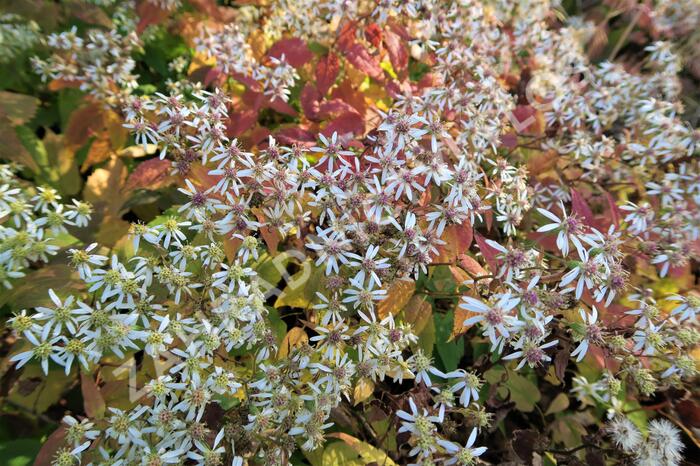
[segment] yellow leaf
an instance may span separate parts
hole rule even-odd
[[[383,451],[346,433],[340,432],[330,433],[329,436],[337,438],[341,440],[359,455],[363,462],[359,463],[365,465],[371,463],[375,463],[379,465],[390,466],[396,466],[396,463]],[[323,466],[327,466],[327,464],[324,460]],[[348,463],[352,465],[356,463]],[[325,451],[324,453],[324,458],[325,460]]]
[[[0,107],[13,125],[21,125],[30,120],[36,112],[39,101],[37,98],[27,95],[4,91],[0,91]]]
[[[419,335],[423,330],[432,317],[432,306],[427,302],[423,296],[415,295],[410,298],[408,303],[403,310],[403,321],[412,325],[413,334]]]
[[[308,337],[305,331],[300,327],[293,327],[285,336],[279,348],[278,353],[278,359],[286,358],[289,354],[292,349],[301,346],[308,341]]]
[[[103,221],[95,238],[98,243],[109,248],[113,246],[128,234],[128,231],[130,227],[130,223],[120,218],[115,218],[109,215],[104,217]]]
[[[87,179],[83,193],[84,200],[93,203],[97,209],[101,206],[108,212],[116,215],[123,204],[123,199],[121,195],[121,189],[126,179],[128,172],[123,163],[117,158],[113,158],[105,168],[96,169]]]
[[[348,445],[342,442],[335,442],[327,444],[323,452],[321,466],[365,466],[366,463],[361,460],[358,453],[355,451]]]
[[[383,318],[389,315],[395,315],[403,309],[413,295],[415,290],[415,282],[412,280],[396,280],[389,288],[385,299],[379,302],[377,309],[379,317]]]
[[[71,150],[64,145],[64,139],[63,135],[58,135],[49,129],[47,129],[43,142],[47,152],[48,164],[52,169],[51,173],[52,181],[59,189],[62,194],[74,195],[77,194],[82,186],[82,179],[79,173],[74,151]]]
[[[397,75],[392,66],[391,62],[387,61],[383,61],[380,63],[380,67],[384,70],[388,72],[390,76],[394,79],[397,79]]]
[[[371,396],[374,391],[374,383],[370,380],[363,377],[358,380],[355,386],[353,394],[354,406],[366,400]]]
[[[154,154],[157,150],[157,145],[153,144],[146,144],[145,149],[143,145],[138,145],[130,146],[121,150],[117,152],[117,155],[121,157],[134,158],[139,158]]]
[[[105,129],[113,149],[118,149],[125,145],[129,136],[128,130],[123,126],[124,122],[122,118],[115,111],[110,110],[105,113]]]

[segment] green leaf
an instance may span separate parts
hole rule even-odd
[[[60,121],[60,125],[63,129],[67,127],[71,113],[79,107],[83,102],[83,92],[78,89],[72,88],[64,88],[59,91],[58,96],[58,110]]]
[[[319,447],[314,450],[310,451],[302,450],[303,455],[311,466],[323,466],[323,459],[324,447]]]
[[[275,334],[278,342],[281,342],[284,338],[287,332],[287,326],[285,322],[280,318],[278,310],[272,307],[266,306],[268,313],[268,318],[272,330]]]
[[[514,372],[509,372],[509,377],[506,383],[506,385],[510,393],[511,400],[515,402],[517,409],[524,412],[530,412],[534,410],[536,404],[541,398],[541,394],[537,385],[526,378]]]
[[[166,28],[156,28],[144,46],[144,52],[142,59],[150,68],[162,77],[167,77],[172,74],[168,67],[169,63],[176,57],[189,55],[189,49],[181,37],[170,33]]]
[[[549,406],[545,414],[546,415],[555,414],[565,410],[569,407],[570,402],[568,396],[564,393],[559,393],[552,401]]]
[[[418,335],[418,342],[412,347],[422,349],[425,354],[429,356],[433,355],[433,350],[436,340],[436,329],[435,324],[433,319],[430,319],[423,329]]]
[[[534,410],[535,406],[541,399],[541,394],[537,385],[525,377],[516,372],[507,370],[502,366],[496,366],[484,373],[484,378],[489,384],[498,386],[498,393],[501,398],[506,399],[509,397],[515,403],[518,410],[525,412],[530,412]],[[505,381],[502,381],[505,375],[507,377]]]
[[[287,265],[291,262],[293,258],[291,254],[284,252],[272,257],[266,253],[261,256],[252,267],[257,272],[262,290],[265,291],[276,288],[286,273]]]
[[[48,155],[43,143],[42,142],[31,129],[23,126],[15,127],[15,131],[22,144],[27,150],[37,164],[45,170],[48,165]]]
[[[49,364],[49,372],[48,376],[44,375],[39,363],[32,362],[25,366],[21,377],[15,384],[10,391],[8,398],[11,402],[24,408],[33,413],[43,413],[50,407],[59,401],[63,394],[72,384],[74,377],[65,375],[65,370],[51,361]]]
[[[15,439],[0,443],[0,458],[2,458],[1,464],[5,466],[24,466],[31,465],[34,459],[41,447],[41,442],[39,439],[31,438],[25,438],[21,439]]]
[[[454,321],[454,311],[452,310],[444,314],[435,314],[436,345],[438,354],[446,371],[451,371],[456,369],[461,359],[465,352],[464,342],[460,337],[452,341],[448,341],[451,335]]]
[[[286,306],[304,309],[308,308],[317,298],[315,293],[322,288],[324,274],[323,269],[313,265],[313,261],[310,259],[301,264],[301,270],[292,276],[286,287],[277,299],[274,306],[278,308]]]
[[[307,45],[309,49],[310,50],[314,53],[320,55],[326,55],[324,54],[328,53],[329,48],[317,42],[311,41],[307,43]]]
[[[51,302],[48,292],[49,288],[63,291],[66,295],[72,290],[76,290],[80,289],[81,283],[71,279],[73,271],[69,266],[61,264],[52,264],[30,273],[28,273],[26,277],[15,282],[12,290],[6,291],[0,294],[0,305],[9,304],[13,309],[18,310],[31,308],[50,304]]]

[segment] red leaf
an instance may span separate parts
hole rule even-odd
[[[320,95],[325,95],[333,84],[334,84],[339,72],[339,61],[337,55],[331,52],[319,60],[316,70],[316,86]]]
[[[378,47],[382,40],[382,32],[379,26],[375,23],[370,23],[366,28],[364,32],[365,37],[367,41],[371,43],[374,47]]]
[[[700,405],[691,399],[689,399],[680,401],[676,406],[676,409],[679,415],[685,424],[689,425],[694,428],[700,428]]]
[[[384,74],[377,59],[373,56],[370,53],[362,44],[356,42],[349,46],[345,52],[345,56],[350,63],[359,70],[365,73],[372,78],[380,81],[384,79]]]
[[[266,99],[263,93],[253,89],[248,88],[241,97],[242,102],[248,107],[256,111],[260,111],[265,103]]]
[[[163,21],[168,17],[168,11],[160,8],[154,2],[146,1],[145,0],[138,3],[136,10],[137,14],[140,19],[135,31],[139,34],[143,32],[148,26],[161,23]]]
[[[67,433],[65,424],[61,424],[47,439],[42,446],[34,461],[34,466],[43,466],[50,465],[56,454],[64,445]]]
[[[238,112],[231,113],[227,125],[227,135],[230,137],[235,137],[239,136],[252,127],[256,123],[258,115],[257,111],[251,109]]]
[[[546,124],[542,112],[529,105],[518,105],[512,112],[510,115],[511,122],[514,128],[518,133],[523,134],[536,135],[538,136],[544,134],[545,126]]]
[[[301,92],[300,97],[300,104],[305,116],[311,120],[317,121],[319,119],[318,115],[319,107],[319,101],[322,97],[316,88],[312,84],[307,82]]]
[[[280,241],[280,236],[278,231],[274,229],[270,229],[268,226],[264,226],[259,229],[260,234],[265,242],[268,249],[273,256],[276,251]],[[261,212],[256,210],[254,213],[256,217],[261,223],[265,224],[265,215]]]
[[[105,402],[100,390],[92,376],[81,371],[81,390],[83,398],[85,412],[88,417],[95,419],[95,418],[99,419],[104,415],[106,407]]]
[[[586,220],[589,226],[593,226],[597,223],[589,206],[585,199],[581,195],[577,190],[571,189],[572,205],[572,211],[579,216]]]
[[[528,239],[532,240],[538,243],[543,248],[548,251],[558,251],[558,247],[556,245],[556,236],[548,233],[531,232],[527,234]]]
[[[302,66],[311,60],[313,56],[306,43],[306,42],[298,38],[281,39],[273,45],[268,52],[268,56],[280,59],[283,54],[285,58],[285,61],[295,68]]]
[[[487,227],[487,231],[490,232],[492,228],[493,222],[493,211],[490,209],[484,212],[485,222]]]
[[[261,93],[262,88],[261,83],[251,76],[247,76],[243,74],[237,73],[229,73],[232,78],[248,87],[251,90],[257,93]]]
[[[337,43],[338,49],[344,52],[355,42],[355,36],[357,28],[355,22],[345,22],[342,26],[338,35]]]
[[[282,128],[275,133],[275,137],[281,144],[288,145],[296,144],[311,145],[316,142],[316,135],[302,128],[296,127],[290,127],[288,128]]]
[[[191,5],[212,19],[220,21],[222,18],[216,0],[188,0]]]
[[[95,103],[83,106],[73,112],[70,116],[65,135],[67,144],[75,146],[81,146],[86,143],[88,139],[103,128],[104,124],[104,113],[102,107]]]
[[[391,31],[385,31],[384,44],[388,52],[390,60],[395,71],[398,72],[405,70],[408,64],[408,52],[402,40],[398,35]]]
[[[610,193],[606,191],[605,194],[608,203],[609,209],[609,216],[612,221],[611,223],[619,227],[621,219],[621,213],[619,208],[616,203],[615,199],[613,197]]]
[[[280,113],[286,114],[292,116],[297,116],[297,111],[291,106],[286,102],[278,98],[273,100],[269,100],[266,106]]]
[[[425,74],[422,79],[418,82],[417,87],[418,90],[436,86],[439,82],[437,78],[434,74],[430,73]]]
[[[472,276],[477,277],[483,276],[488,274],[484,268],[474,259],[470,256],[466,254],[462,254],[458,256],[458,259],[460,267],[470,273]]]
[[[251,143],[247,145],[253,146],[261,144],[263,142],[267,142],[268,137],[271,133],[269,129],[258,125],[251,132],[249,138]]]
[[[499,251],[489,245],[486,241],[484,237],[477,233],[474,233],[474,238],[480,250],[482,255],[486,261],[490,268],[492,273],[496,274],[499,269],[498,262],[496,256],[498,255]]]
[[[169,175],[171,164],[170,160],[162,160],[158,158],[154,158],[145,161],[139,164],[129,176],[124,189],[128,191],[136,189],[147,189],[154,190],[164,186],[168,183]]]
[[[356,134],[363,134],[365,129],[364,124],[364,119],[356,113],[345,113],[329,123],[323,131],[322,131],[325,136],[330,137],[335,132],[342,136],[349,133]]]
[[[472,228],[470,224],[466,223],[461,225],[450,225],[445,228],[442,238],[445,244],[438,247],[439,255],[432,260],[442,263],[443,262],[454,263],[457,257],[467,252],[471,244],[473,236]]]
[[[598,368],[606,368],[614,373],[619,369],[620,363],[614,358],[608,355],[605,350],[597,346],[591,345],[589,347],[587,356],[589,361],[593,361]]]
[[[514,133],[510,132],[510,133],[503,134],[500,139],[501,144],[504,148],[509,149],[513,149],[518,146],[517,145],[518,140],[517,139],[517,135]]]
[[[385,89],[388,95],[393,99],[399,99],[403,95],[405,95],[405,93],[400,84],[400,83],[395,80],[392,80],[386,84]]]
[[[319,105],[319,108],[317,116],[321,119],[326,119],[340,116],[346,113],[357,113],[354,107],[347,103],[339,99],[334,99],[329,101],[323,102]]]
[[[222,75],[222,71],[215,67],[214,67],[210,69],[209,69],[206,74],[203,81],[204,85],[207,86],[219,80],[219,79]]]
[[[363,93],[358,91],[353,85],[350,79],[345,79],[332,91],[331,96],[333,98],[337,98],[353,106],[360,115],[364,115],[367,109],[367,105]]]

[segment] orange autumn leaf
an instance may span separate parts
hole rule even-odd
[[[413,295],[416,287],[414,280],[396,280],[390,285],[385,299],[380,301],[377,307],[377,311],[380,318],[386,317],[389,315],[395,315],[405,307]]]
[[[464,309],[458,305],[455,307],[454,316],[454,320],[452,332],[450,337],[450,341],[451,340],[467,332],[472,326],[464,325],[464,322],[468,319],[478,314],[477,313]]]
[[[436,263],[454,263],[458,256],[467,252],[471,244],[473,237],[473,232],[471,224],[465,223],[461,225],[453,225],[447,226],[441,239],[446,243],[438,247],[439,255],[432,261]]]
[[[79,108],[72,113],[68,122],[68,126],[65,133],[65,139],[67,144],[76,148],[85,144],[91,136],[94,136],[104,128],[104,109],[98,104],[94,103],[90,103]]]

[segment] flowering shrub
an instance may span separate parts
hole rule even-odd
[[[24,57],[24,69],[6,80],[0,116],[4,120],[0,194],[0,301],[5,318],[2,374],[3,417],[19,426],[0,447],[18,465],[143,465],[588,464],[678,465],[698,452],[697,352],[700,297],[696,287],[700,249],[700,136],[689,100],[697,96],[697,55],[690,45],[700,23],[697,0],[583,7],[546,1],[332,1],[216,2],[208,0],[92,1],[52,4],[53,20],[13,12],[15,46],[6,53]]]

